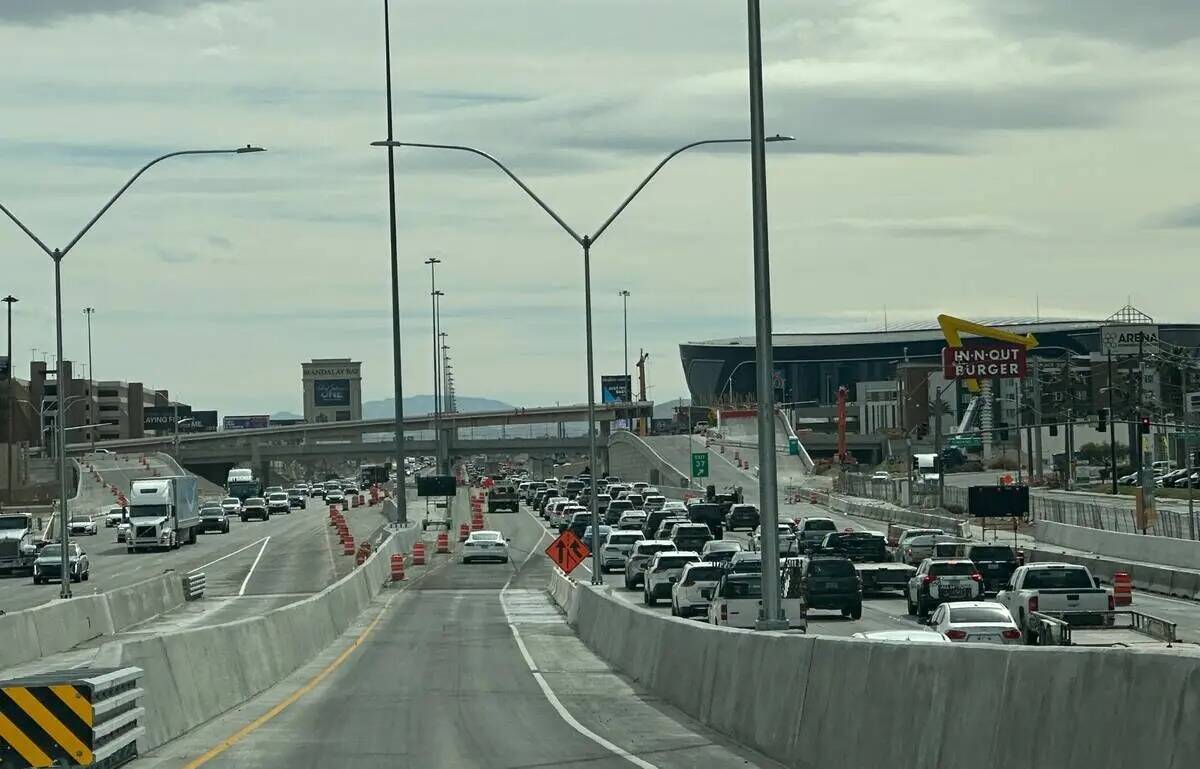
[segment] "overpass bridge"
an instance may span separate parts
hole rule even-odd
[[[365,458],[394,459],[394,443],[390,440],[394,419],[373,419],[328,423],[315,423],[218,432],[152,436],[146,438],[100,441],[95,446],[119,453],[131,452],[146,453],[161,451],[172,453],[189,471],[222,485],[230,468],[248,463],[263,480],[269,480],[271,460],[317,461]],[[586,403],[563,406],[521,408],[499,411],[445,414],[440,416],[443,448],[453,457],[474,454],[571,453],[587,450],[587,436],[567,437],[564,425],[587,421]],[[650,419],[653,411],[652,401],[621,404],[597,404],[595,409],[602,466],[606,464],[608,438],[614,420]],[[434,455],[436,443],[432,435],[418,437],[412,433],[431,433],[436,428],[432,415],[405,417],[406,453]],[[552,425],[555,433],[541,437],[461,438],[461,431],[477,427]],[[89,443],[69,444],[68,453],[84,453],[91,448]],[[368,436],[388,436],[384,440]]]

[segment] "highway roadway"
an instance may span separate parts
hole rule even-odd
[[[384,593],[385,607],[353,631],[355,647],[340,644],[317,663],[247,704],[137,761],[135,767],[326,769],[333,766],[366,769],[418,766],[446,769],[561,767],[573,769],[683,769],[698,766],[778,767],[774,762],[735,745],[633,689],[577,639],[545,592],[552,565],[540,551],[550,542],[542,526],[525,513],[489,515],[488,523],[511,539],[513,563],[463,565],[440,557],[431,568],[412,570],[404,590]]]
[[[90,559],[90,580],[71,585],[73,594],[88,594],[130,585],[174,568],[180,575],[197,569],[206,572],[208,597],[262,596],[258,608],[269,608],[320,590],[348,571],[353,559],[343,555],[328,524],[327,507],[319,498],[310,500],[307,507],[263,521],[232,519],[230,534],[202,533],[195,545],[185,545],[174,551],[128,553],[124,544],[116,542],[116,528],[104,528],[101,518],[97,535],[75,537]],[[0,610],[16,611],[59,599],[60,584],[34,585],[29,576],[0,576]],[[150,458],[150,469],[134,467],[137,462],[114,458],[97,460],[96,467],[105,482],[127,490],[132,479],[149,476],[156,468],[162,475],[172,470],[162,458]],[[381,506],[348,511],[347,519],[357,539],[368,536],[382,527]],[[111,506],[111,495],[99,484],[88,481],[80,496],[80,512],[103,513]],[[238,612],[249,609],[249,602],[243,602]]]

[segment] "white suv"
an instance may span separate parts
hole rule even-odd
[[[694,551],[658,552],[650,562],[645,571],[643,589],[643,598],[645,605],[655,606],[659,598],[665,598],[671,595],[672,585],[679,580],[683,570],[687,564],[701,561],[699,553]]]
[[[671,596],[671,612],[673,616],[688,617],[697,614],[706,614],[715,586],[725,571],[719,564],[700,561],[686,564],[678,580],[672,585]]]
[[[627,558],[637,542],[641,541],[644,537],[640,531],[627,531],[613,530],[608,535],[601,548],[600,557],[600,569],[604,574],[613,569],[623,568]]]
[[[624,583],[626,590],[634,590],[644,582],[645,569],[655,554],[665,551],[676,551],[676,545],[668,540],[642,540],[635,544],[626,561],[625,568]]]

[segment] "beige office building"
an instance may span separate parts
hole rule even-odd
[[[317,423],[356,420],[362,419],[361,374],[361,363],[347,358],[315,359],[302,365],[303,402],[305,423]]]

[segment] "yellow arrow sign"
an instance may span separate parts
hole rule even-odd
[[[1027,351],[1038,346],[1038,342],[1035,336],[1030,333],[1020,335],[945,314],[940,314],[937,318],[939,325],[948,344],[952,348],[962,348],[961,334],[966,333],[1024,347]],[[971,392],[977,392],[981,389],[977,379],[968,379],[963,381]]]

